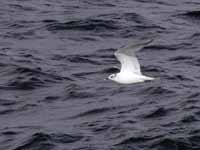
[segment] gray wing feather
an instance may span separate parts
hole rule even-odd
[[[133,45],[123,48],[120,49],[115,52],[115,54],[116,58],[120,61],[121,65],[121,72],[131,72],[141,75],[140,65],[138,60],[135,54],[135,52],[140,50],[141,49],[145,46],[152,42],[153,40],[146,39],[146,40],[135,41]]]
[[[137,40],[133,41],[133,44],[119,49],[115,52],[118,53],[123,53],[129,55],[134,55],[135,57],[135,52],[139,51],[140,50],[145,46],[149,44],[154,40],[151,39],[145,39],[141,40]]]

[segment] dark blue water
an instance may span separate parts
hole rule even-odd
[[[200,35],[200,0],[125,0],[81,0],[25,0],[1,0],[0,5],[0,150],[200,150]],[[121,85],[104,79],[117,70],[112,66],[119,66],[119,63],[113,55],[117,48],[129,44],[137,38],[153,38],[154,42],[137,53],[144,74],[158,78],[156,81],[130,85]]]

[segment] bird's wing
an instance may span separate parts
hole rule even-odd
[[[141,73],[140,69],[140,65],[137,58],[134,56],[129,56],[125,54],[121,53],[115,53],[116,58],[120,61],[121,65],[121,69],[120,72],[132,72],[140,75]]]
[[[121,65],[121,72],[130,72],[141,75],[140,65],[138,60],[135,54],[135,52],[140,50],[141,49],[145,46],[152,42],[152,40],[147,39],[145,40],[135,41],[133,45],[123,48],[120,49],[115,52],[115,54],[116,58],[120,61]]]

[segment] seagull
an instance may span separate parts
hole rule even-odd
[[[139,51],[140,50],[152,42],[154,40],[148,39],[142,39],[144,40],[140,40],[136,41],[130,46],[123,48],[118,49],[114,54],[115,56],[121,64],[121,68],[119,73],[113,74],[112,74],[107,78],[118,83],[123,84],[130,84],[142,82],[149,80],[154,80],[154,78],[143,75],[142,75],[139,62],[135,54],[135,52]]]

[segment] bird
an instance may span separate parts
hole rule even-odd
[[[135,40],[132,45],[123,48],[119,48],[114,54],[115,56],[121,64],[121,68],[119,73],[117,73],[109,75],[108,79],[109,79],[118,83],[123,84],[131,84],[138,83],[150,80],[154,80],[154,78],[143,75],[141,71],[140,65],[135,53],[151,43],[154,40],[150,39],[142,39],[138,40]]]

